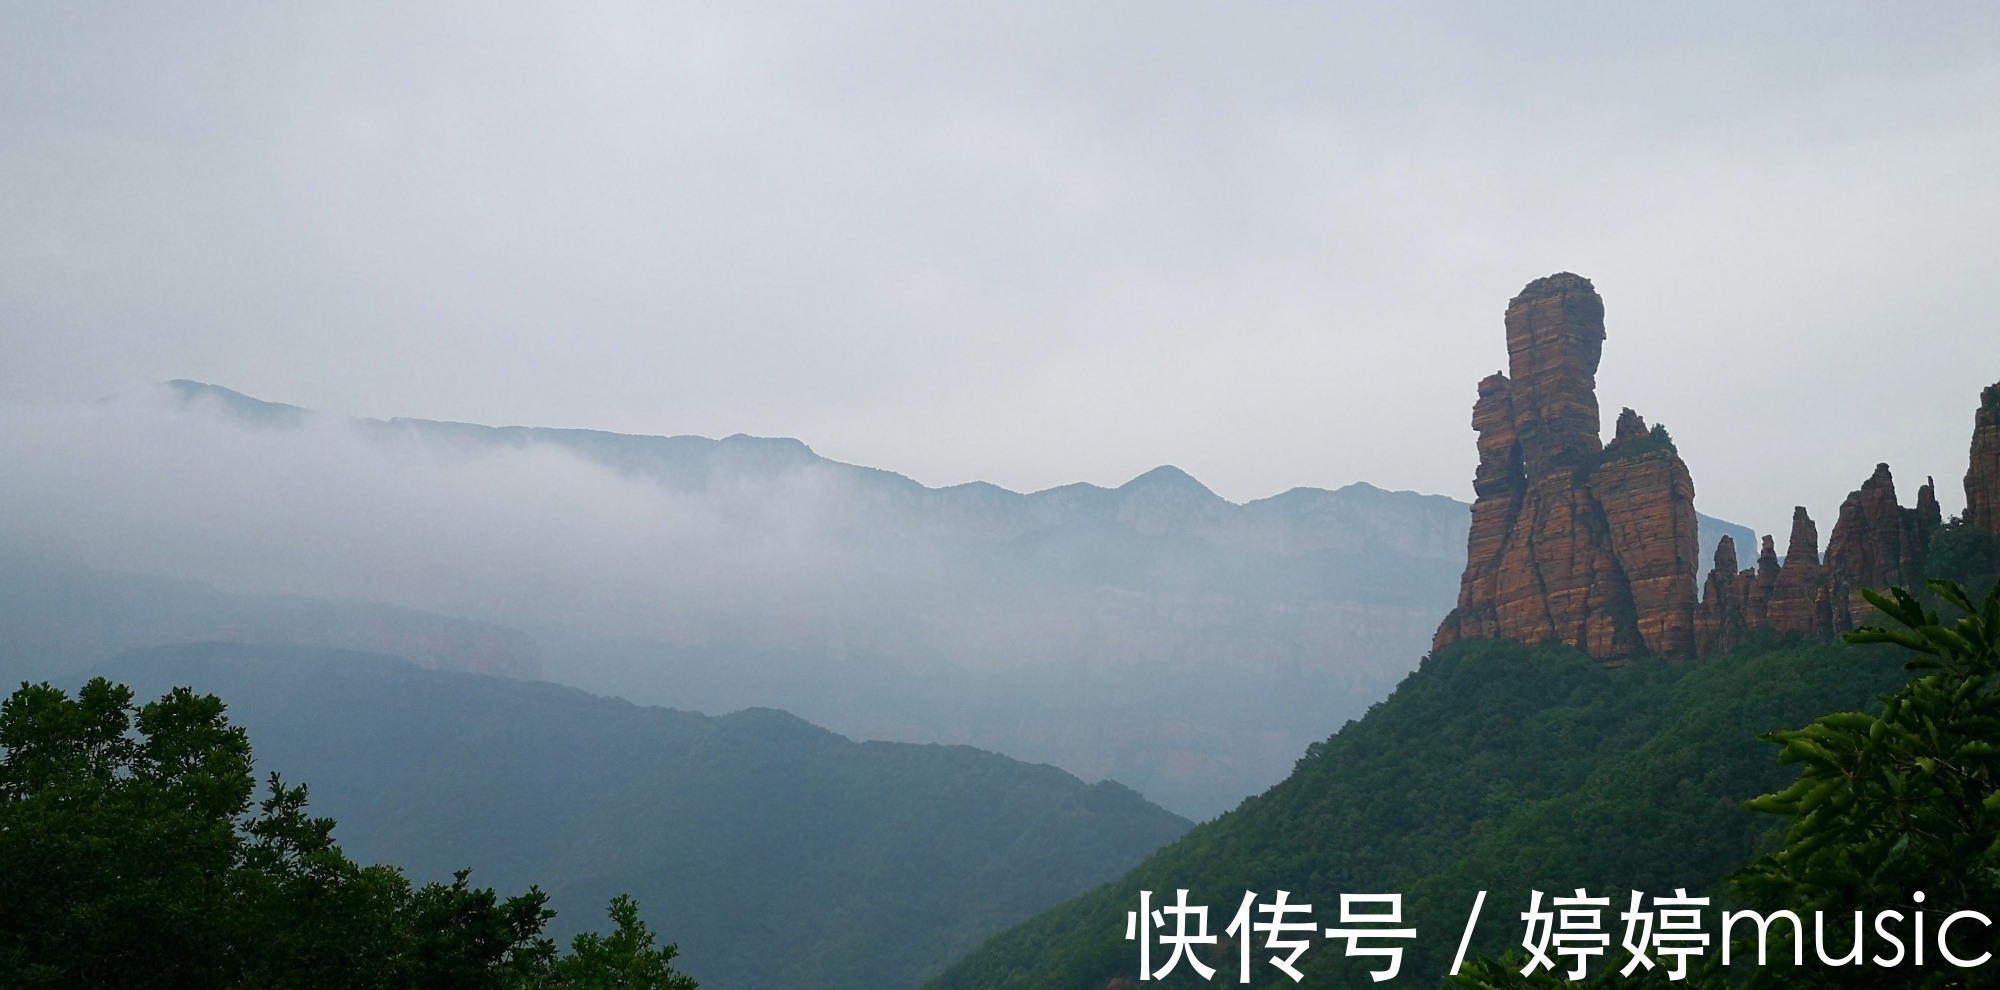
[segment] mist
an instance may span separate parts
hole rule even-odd
[[[825,537],[827,513],[842,516],[839,493],[815,486],[811,477],[732,478],[726,488],[698,498],[627,480],[556,447],[481,450],[362,432],[353,422],[315,415],[283,430],[245,425],[198,403],[189,410],[161,390],[85,406],[43,407],[4,420],[8,528],[101,567],[197,579],[237,592],[383,600],[471,617],[596,625],[628,634],[680,638],[684,613],[728,603],[792,611],[836,592],[826,584],[838,551]]]
[[[17,401],[82,400],[186,376],[343,414],[591,427],[632,433],[795,436],[842,462],[889,466],[934,486],[985,479],[1023,492],[1081,480],[1113,485],[1160,463],[1179,464],[1233,500],[1358,481],[1469,498],[1473,383],[1504,363],[1499,313],[1527,280],[1564,269],[1593,277],[1609,305],[1602,399],[1671,425],[1711,513],[1781,532],[1793,505],[1832,506],[1884,459],[1903,477],[1954,474],[1976,389],[1994,380],[1996,165],[2000,165],[2000,20],[1987,4],[1931,4],[1922,17],[1868,5],[1679,5],[1671,11],[1538,3],[1501,12],[1482,5],[967,4],[945,10],[889,1],[826,9],[790,3],[305,9],[8,7],[0,34],[0,197],[5,391]],[[1889,328],[1905,360],[1873,361]]]
[[[0,426],[0,458],[11,466],[0,496],[1,539],[112,571],[199,581],[234,594],[380,602],[524,631],[537,642],[538,676],[642,701],[714,713],[777,706],[858,738],[977,744],[1095,778],[1111,776],[1201,817],[1278,780],[1303,748],[1364,708],[1413,666],[1454,594],[1466,507],[1446,499],[1362,487],[1340,493],[1306,490],[1242,507],[1168,467],[1114,490],[1075,485],[1027,497],[984,485],[930,490],[897,475],[824,460],[793,439],[640,438],[569,431],[509,431],[425,421],[343,419],[186,384],[12,414]],[[310,642],[410,653],[409,637],[345,644],[332,632]]]

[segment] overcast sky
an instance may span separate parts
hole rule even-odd
[[[1591,277],[1607,301],[1609,337],[1599,382],[1607,423],[1626,404],[1671,427],[1707,511],[1769,531],[1802,501],[1823,521],[1879,459],[1893,463],[1906,505],[1926,472],[1956,510],[1977,388],[2000,378],[2000,5],[1146,3],[150,4],[6,3],[0,19],[0,405],[78,401],[182,376],[336,413],[678,433],[794,435],[829,457],[900,471],[932,486],[982,479],[1025,491],[1083,479],[1109,485],[1172,462],[1234,500],[1358,481],[1470,498],[1474,382],[1506,363],[1500,314],[1523,282],[1563,269]]]

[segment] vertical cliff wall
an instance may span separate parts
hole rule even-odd
[[[1967,504],[1965,518],[1973,526],[1989,534],[2000,535],[2000,382],[1983,389],[1981,396],[1981,404],[1975,415],[1975,427],[1970,449],[1970,463],[1964,482]]]
[[[1605,339],[1603,302],[1588,280],[1567,272],[1530,282],[1509,304],[1505,316],[1509,371],[1480,381],[1472,418],[1479,453],[1472,524],[1458,603],[1434,636],[1434,649],[1470,637],[1498,637],[1533,643],[1554,641],[1613,663],[1643,652],[1672,657],[1700,656],[1730,650],[1752,631],[1825,638],[1861,624],[1870,609],[1860,592],[1921,583],[1930,536],[1943,524],[1933,482],[1921,486],[1914,509],[1899,505],[1889,465],[1883,464],[1841,504],[1822,558],[1818,527],[1804,506],[1796,508],[1784,558],[1766,534],[1756,566],[1740,570],[1734,540],[1719,542],[1707,580],[1697,583],[1700,547],[1691,476],[1667,432],[1625,408],[1609,445],[1601,445],[1595,379]],[[1965,481],[1968,523],[1989,533],[2000,533],[2000,383],[1982,392]]]
[[[1581,648],[1601,659],[1617,660],[1642,652],[1692,653],[1698,545],[1692,481],[1664,430],[1648,430],[1639,415],[1626,409],[1611,446],[1602,445],[1595,379],[1605,337],[1603,302],[1588,280],[1568,272],[1530,282],[1509,304],[1504,319],[1510,368],[1481,382],[1472,415],[1479,453],[1472,526],[1458,606],[1441,624],[1433,643],[1440,648],[1468,636],[1495,636],[1527,642],[1553,641]]]

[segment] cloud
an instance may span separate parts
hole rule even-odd
[[[820,460],[787,440],[577,437],[568,448],[527,433],[315,415],[248,417],[206,392],[188,401],[164,386],[93,403],[13,407],[0,421],[0,547],[21,542],[105,568],[203,581],[233,592],[374,601],[502,624],[534,635],[546,677],[644,702],[720,712],[758,705],[784,708],[854,737],[970,743],[1086,775],[1121,779],[1192,814],[1209,815],[1283,776],[1299,749],[1385,692],[1417,660],[1451,598],[1466,518],[1462,504],[1405,493],[1296,493],[1256,509],[1227,505],[1179,471],[1158,470],[1118,491],[1067,489],[1032,498],[981,488],[941,493],[886,474]],[[282,628],[286,611],[266,616],[243,603],[277,641],[326,643],[328,632]],[[94,602],[63,601],[64,610],[87,624]],[[210,628],[184,615],[162,629]]]
[[[31,399],[88,396],[189,376],[338,412],[596,427],[634,432],[799,436],[839,459],[894,468],[936,485],[982,478],[1025,490],[1179,463],[1236,499],[1359,480],[1466,496],[1473,456],[1465,418],[1476,379],[1504,363],[1498,310],[1526,280],[1565,268],[1595,278],[1611,306],[1603,398],[1671,424],[1688,454],[1706,511],[1780,529],[1796,501],[1825,513],[1882,458],[1906,475],[1956,476],[1973,395],[1997,376],[1990,350],[2000,154],[2000,16],[1984,5],[1933,6],[1922,19],[1868,6],[1353,5],[760,3],[458,6],[344,5],[339,9],[8,7],[0,43],[0,289],[10,356],[0,387]],[[1906,360],[1869,360],[1891,326]]]
[[[507,623],[598,625],[616,633],[678,639],[715,633],[689,624],[742,618],[744,610],[811,613],[814,601],[838,597],[832,574],[854,570],[829,534],[846,498],[810,474],[726,475],[703,494],[677,494],[651,482],[624,477],[557,447],[462,445],[380,430],[328,416],[309,416],[295,428],[246,425],[204,399],[185,407],[162,389],[94,404],[40,407],[0,418],[0,459],[9,465],[0,504],[10,535],[75,554],[92,565],[204,580],[233,591],[386,601]]]

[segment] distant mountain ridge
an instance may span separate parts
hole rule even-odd
[[[607,897],[622,891],[636,895],[653,930],[682,946],[677,965],[710,990],[773,990],[805,986],[834,990],[908,990],[990,934],[1120,874],[1191,825],[1116,783],[1087,784],[1064,772],[965,747],[852,741],[783,712],[755,708],[720,717],[636,705],[551,684],[422,669],[394,659],[348,652],[226,644],[188,644],[123,654],[98,669],[147,700],[181,684],[222,697],[232,721],[248,730],[259,770],[311,788],[311,812],[337,820],[336,840],[359,862],[392,862],[425,881],[471,867],[473,882],[513,894],[536,882],[552,896],[558,936],[590,927]]]
[[[399,417],[350,420],[377,436],[407,438],[443,446],[524,448],[540,443],[564,449],[625,475],[642,477],[677,491],[705,491],[730,475],[790,471],[823,472],[882,498],[881,510],[915,511],[923,529],[934,533],[999,540],[1078,521],[1121,522],[1149,535],[1190,535],[1226,545],[1241,544],[1277,551],[1356,550],[1373,543],[1415,556],[1455,561],[1462,556],[1465,524],[1452,521],[1469,507],[1447,496],[1387,491],[1361,481],[1335,490],[1299,487],[1274,496],[1239,504],[1224,499],[1179,468],[1161,465],[1114,489],[1079,482],[1024,494],[982,481],[931,489],[899,473],[826,459],[800,440],[739,434],[723,437],[633,435],[582,429],[487,425]],[[300,407],[257,399],[221,386],[182,379],[165,383],[185,402],[208,400],[247,423],[275,427],[297,426],[313,413]]]
[[[1113,489],[1080,482],[1023,494],[981,480],[933,489],[896,472],[826,459],[801,440],[736,434],[718,439],[689,435],[635,435],[583,429],[484,425],[403,417],[351,420],[381,435],[406,435],[435,443],[523,447],[539,443],[564,448],[606,467],[684,491],[704,490],[728,472],[815,469],[875,487],[904,506],[925,511],[927,525],[952,534],[1001,539],[1080,519],[1127,523],[1144,533],[1193,535],[1222,544],[1242,544],[1287,553],[1326,549],[1354,551],[1372,543],[1414,556],[1457,562],[1462,559],[1469,521],[1454,518],[1472,507],[1448,496],[1386,490],[1360,481],[1333,490],[1301,487],[1245,503],[1228,502],[1180,468],[1163,464]],[[185,402],[209,399],[246,422],[270,426],[296,426],[313,413],[301,407],[257,399],[218,385],[177,378],[165,384]],[[1698,513],[1703,554],[1710,557],[1721,535],[1731,535],[1740,545],[1755,541],[1751,528]]]
[[[509,627],[372,602],[327,600],[290,596],[231,594],[199,582],[86,568],[74,562],[0,543],[0,682],[65,676],[125,651],[187,642],[216,641],[278,646],[345,649],[393,655],[425,667],[525,678],[541,676],[541,648],[532,636]]]
[[[533,593],[509,589],[505,609],[482,597],[438,598],[433,591],[468,586],[459,574],[509,574],[456,558],[405,556],[401,565],[435,575],[395,602],[520,628],[541,645],[545,677],[638,701],[717,713],[758,706],[780,708],[856,738],[962,743],[1125,783],[1180,813],[1205,819],[1283,777],[1303,747],[1383,696],[1425,653],[1431,631],[1454,603],[1469,519],[1465,502],[1357,483],[1334,491],[1302,487],[1242,505],[1225,500],[1176,467],[1155,468],[1114,489],[1081,483],[1021,494],[982,482],[932,489],[897,473],[827,460],[796,439],[631,436],[588,430],[485,426],[414,419],[336,419],[197,382],[166,386],[177,407],[245,426],[246,452],[223,461],[247,487],[287,433],[355,458],[351,434],[384,454],[384,476],[424,486],[415,464],[468,465],[469,476],[532,479],[574,463],[583,473],[539,492],[534,525],[484,531],[481,543],[560,549],[570,483],[624,507],[615,532],[592,529],[591,541],[624,561],[618,579],[589,583],[605,562],[582,556],[523,577]],[[424,525],[465,532],[454,502],[435,518],[410,516],[399,494],[384,491],[385,518],[422,548]],[[610,496],[593,487],[598,473],[633,485]],[[493,474],[517,455],[532,473]],[[228,442],[226,434],[199,432],[199,443]],[[489,492],[465,489],[467,510]],[[317,523],[298,538],[324,541]],[[372,471],[342,462],[352,478]]]

